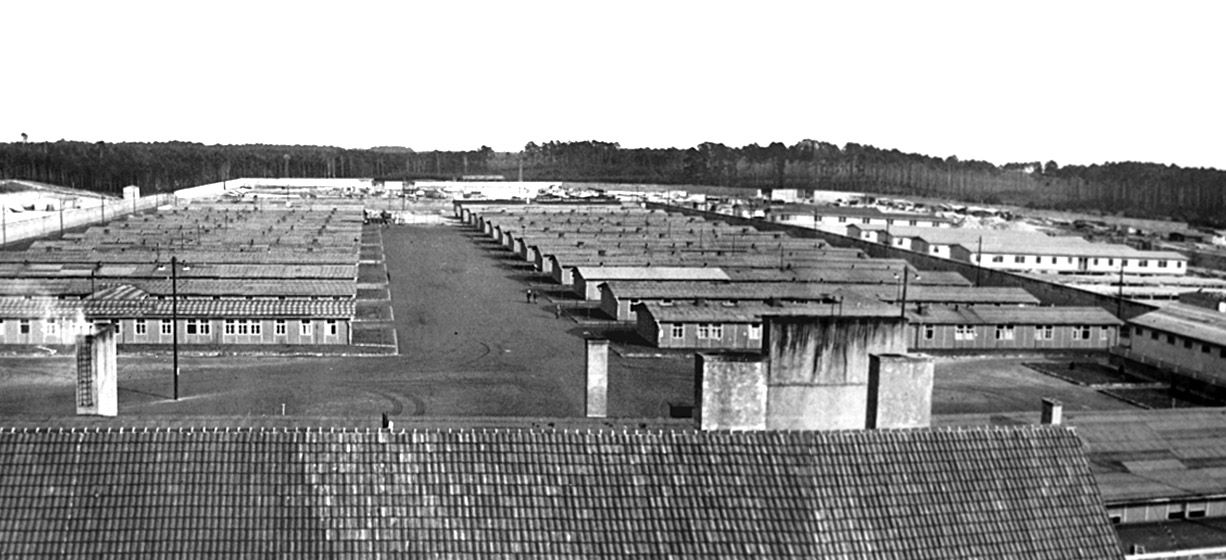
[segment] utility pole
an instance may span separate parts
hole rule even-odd
[[[906,309],[907,291],[909,275],[906,267],[904,264],[903,273],[902,293],[900,309],[900,317],[906,319]],[[917,274],[917,280],[920,278]]]
[[[1122,320],[1123,294],[1124,292],[1124,264],[1125,260],[1121,259],[1119,271],[1119,285],[1117,295],[1117,311],[1116,316]]]
[[[173,397],[175,401],[179,400],[179,377],[178,344],[178,327],[177,272],[178,263],[177,256],[172,256],[171,261],[172,283],[172,337]]]
[[[981,234],[978,239],[978,247],[976,257],[976,263],[977,267],[976,270],[975,287],[980,287],[980,274],[983,266],[982,263],[982,246],[983,238]]]

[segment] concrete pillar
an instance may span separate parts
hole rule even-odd
[[[766,430],[767,390],[767,358],[759,354],[737,353],[698,353],[695,359],[695,388],[694,415],[698,427],[703,430]]]
[[[814,430],[864,429],[867,412],[869,354],[906,353],[906,320],[894,313],[886,315],[843,316],[839,315],[776,315],[762,317],[765,327],[763,346],[769,358],[767,418],[767,429],[776,430],[789,429]]]
[[[931,406],[934,365],[931,357],[919,355],[882,354],[870,356],[866,429],[912,428],[928,428],[931,423]]]
[[[1060,425],[1062,422],[1062,404],[1059,400],[1048,398],[1042,398],[1041,424],[1048,425]]]
[[[590,418],[603,418],[607,416],[608,349],[609,343],[606,339],[586,339],[586,377],[587,381],[586,416]]]
[[[78,415],[96,415],[113,417],[117,415],[117,359],[116,344],[113,327],[106,326],[97,329],[95,333],[80,335],[76,339],[77,361],[76,409]]]

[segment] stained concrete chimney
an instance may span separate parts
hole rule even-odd
[[[1062,422],[1062,403],[1057,400],[1049,398],[1042,398],[1041,424],[1048,425],[1060,425]]]
[[[590,418],[603,418],[607,416],[607,398],[608,340],[602,339],[586,339],[586,375],[587,383],[586,416]]]
[[[767,429],[835,430],[864,428],[866,419],[870,354],[901,354],[906,352],[906,319],[895,314],[866,316],[815,315],[789,315],[765,315],[763,347],[769,359],[767,383]]]
[[[694,417],[700,430],[762,430],[766,428],[767,392],[767,358],[759,354],[737,353],[698,353],[695,359],[695,386]]]
[[[931,406],[934,365],[930,357],[922,355],[879,354],[869,356],[869,372],[867,396],[867,416],[865,428],[870,429],[911,428],[929,427],[931,423]]]
[[[78,415],[117,416],[117,362],[116,343],[113,329],[110,325],[97,328],[93,333],[80,335],[76,338],[77,360],[76,410]]]

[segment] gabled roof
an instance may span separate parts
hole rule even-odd
[[[88,319],[160,318],[168,319],[175,315],[174,301],[170,299],[139,298],[119,299],[113,297],[81,300],[62,300],[44,297],[32,298],[0,297],[0,319],[34,319],[50,317],[74,317],[81,313]],[[180,318],[229,318],[233,319],[256,318],[321,318],[350,319],[355,315],[356,303],[352,300],[235,300],[189,299],[179,298],[177,313]]]
[[[194,264],[178,271],[178,278],[223,278],[240,279],[249,278],[272,279],[308,279],[317,278],[338,280],[343,279],[354,280],[357,276],[358,265],[310,264],[297,265],[285,264]],[[170,269],[160,270],[153,264],[105,263],[95,271],[95,263],[19,263],[0,263],[0,277],[13,278],[81,278],[88,280],[92,273],[97,279],[131,278],[170,279]]]
[[[785,299],[824,299],[830,297],[838,289],[828,284],[791,282],[743,282],[697,281],[664,282],[642,281],[629,281],[617,280],[601,284],[601,290],[610,292],[619,299],[695,299],[695,298],[732,300],[745,300],[778,298]]]
[[[1226,411],[1219,407],[1211,407],[1102,410],[1071,410],[1066,406],[1064,420],[1084,443],[1089,462],[1105,503],[1114,504],[1153,502],[1162,503],[1197,497],[1221,496],[1226,488],[1226,446],[1222,438],[1226,431]],[[943,424],[973,426],[991,422],[1012,423],[1039,422],[1039,412],[1035,411],[982,414],[945,415],[933,419]]]
[[[1138,316],[1128,321],[1132,324],[1222,346],[1226,346],[1226,314],[1188,304],[1172,303],[1163,306],[1159,309]]]
[[[587,281],[628,280],[653,280],[658,281],[681,280],[729,280],[728,276],[720,267],[685,267],[663,266],[633,266],[617,267],[581,266],[575,268],[575,275]]]
[[[1088,243],[1079,237],[1071,236],[1050,236],[1040,232],[1012,230],[999,230],[955,227],[947,228],[931,228],[903,226],[889,229],[889,236],[895,238],[919,238],[931,244],[946,245],[961,244],[976,248],[981,237],[986,247],[992,243],[1038,241],[1046,243],[1068,243],[1077,242]]]
[[[884,212],[874,207],[851,207],[808,205],[788,205],[772,207],[768,213],[772,215],[786,215],[867,217],[877,219],[885,219],[889,218],[910,220],[911,219],[938,222],[948,222],[948,220],[931,214],[916,213]]]
[[[171,296],[176,287],[179,297],[189,296],[322,297],[338,297],[353,298],[356,294],[356,283],[351,280],[326,280],[304,279],[251,280],[216,278],[192,279],[179,279],[175,287],[169,279],[135,279],[125,279],[119,283],[132,285],[153,295]],[[92,283],[89,278],[49,278],[43,279],[21,278],[0,278],[0,296],[22,296],[29,295],[86,297],[91,294],[91,284],[94,291],[118,283],[113,279],[98,279]]]
[[[701,281],[687,282],[611,281],[600,285],[602,291],[608,291],[618,299],[682,299],[765,300],[773,298],[798,300],[822,299],[840,291],[850,291],[884,301],[895,302],[902,298],[899,284],[846,284],[834,285],[826,283],[798,282],[736,282]],[[908,287],[907,301],[913,303],[929,302],[936,303],[972,303],[1038,305],[1041,301],[1022,288],[1009,287],[936,286],[916,285]]]
[[[1020,287],[987,287],[931,285],[910,285],[905,298],[910,303],[962,304],[992,304],[1037,305],[1041,303],[1039,299]],[[900,301],[902,297],[901,290],[895,285],[851,285],[846,288],[890,302]],[[922,271],[926,275],[930,271]]]
[[[705,301],[698,303],[693,300],[665,304],[658,302],[645,302],[631,307],[637,312],[647,312],[656,323],[689,322],[734,323],[761,323],[763,315],[794,315],[896,317],[900,314],[900,308],[852,293],[840,292],[831,296],[825,302],[811,301],[773,305],[763,302],[739,302],[734,305],[728,305],[718,301]]]
[[[1122,558],[1078,438],[1068,429],[1047,427],[837,432],[752,432],[512,430],[382,431],[274,429],[206,430],[0,430],[0,555],[26,558],[122,556],[126,558],[251,556],[372,557],[475,557],[508,556],[571,558],[673,557],[858,558]]]
[[[726,267],[725,271],[733,281],[744,282],[779,282],[783,281],[806,282],[819,282],[853,284],[871,284],[894,285],[898,283],[894,275],[895,271],[871,267],[874,259],[867,259],[869,266],[852,269],[844,268],[817,268],[795,267],[784,270],[773,268],[748,268]],[[911,285],[930,285],[971,286],[971,282],[956,271],[923,271],[920,279],[911,281]]]
[[[923,313],[914,312],[910,306],[907,315],[910,322],[924,324],[1012,325],[1073,325],[1114,326],[1123,325],[1122,321],[1106,310],[1096,306],[1022,307],[971,306],[955,307],[935,306],[927,308]]]

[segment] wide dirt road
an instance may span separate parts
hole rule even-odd
[[[283,404],[287,416],[378,418],[380,414],[446,416],[582,416],[584,398],[583,329],[571,321],[556,319],[547,300],[531,306],[524,301],[524,274],[472,231],[454,226],[393,226],[384,230],[385,253],[394,301],[393,307],[401,352],[400,356],[325,358],[256,357],[181,357],[181,401],[172,401],[170,356],[119,356],[120,418],[179,416],[195,418],[280,415]],[[68,358],[0,358],[0,417],[32,421],[72,415],[73,362]],[[611,355],[610,414],[640,416],[665,414],[667,403],[690,400],[692,364],[678,359],[659,364],[627,363]]]

